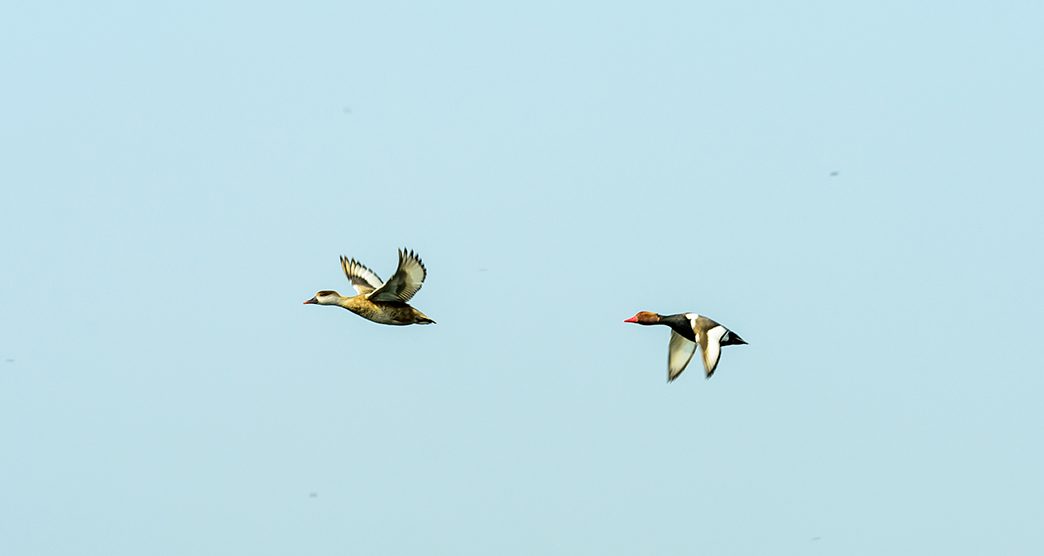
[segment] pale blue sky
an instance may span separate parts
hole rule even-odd
[[[0,553],[13,555],[560,554],[1038,554],[1044,551],[1044,358],[1041,354],[1044,215],[1044,9],[1038,2],[863,2],[571,3],[239,3],[41,2],[0,8],[2,249],[0,341]],[[387,278],[402,245],[419,251],[430,273],[414,304],[440,323],[429,327],[384,328],[337,309],[301,305],[318,289],[348,290],[336,257],[355,256]],[[751,343],[726,349],[715,377],[707,382],[697,364],[671,385],[664,382],[668,331],[620,322],[641,309],[709,314]]]

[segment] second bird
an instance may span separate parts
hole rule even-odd
[[[682,373],[694,354],[697,346],[701,346],[705,374],[708,379],[712,376],[718,363],[722,346],[748,344],[739,335],[713,320],[695,313],[689,313],[670,315],[662,315],[647,311],[642,311],[623,322],[645,325],[666,325],[672,329],[669,345],[668,372],[668,382],[672,381]]]
[[[418,256],[411,251],[400,249],[398,266],[395,272],[387,282],[383,282],[373,271],[355,260],[340,256],[342,269],[358,295],[352,296],[342,296],[337,291],[327,290],[320,291],[313,297],[303,304],[336,305],[374,322],[390,325],[435,324],[433,320],[407,303],[420,289],[426,277],[426,269]]]

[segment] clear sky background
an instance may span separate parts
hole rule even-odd
[[[1039,2],[675,2],[620,4],[525,1],[516,3],[33,2],[0,7],[0,253],[0,553],[9,555],[564,554],[1039,554],[1044,552],[1044,358],[1041,354],[1044,217],[1044,9]],[[336,257],[355,256],[387,279],[402,245],[419,251],[430,274],[413,303],[439,324],[400,328],[375,325],[340,309],[301,305],[319,289],[350,291]],[[740,333],[751,345],[725,348],[716,376],[705,381],[698,360],[675,383],[665,383],[668,329],[621,322],[642,309],[706,314]]]

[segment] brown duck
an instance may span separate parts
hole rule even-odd
[[[419,291],[426,276],[426,270],[421,260],[414,252],[400,249],[398,267],[386,284],[371,270],[355,260],[340,256],[343,271],[357,292],[356,296],[342,296],[337,291],[325,290],[321,291],[303,304],[335,305],[346,309],[362,317],[377,323],[391,325],[434,324],[434,321],[407,303]]]

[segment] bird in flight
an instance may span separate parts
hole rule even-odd
[[[642,311],[623,321],[644,325],[665,325],[671,328],[668,363],[668,382],[673,381],[682,373],[694,354],[697,346],[701,348],[706,377],[709,379],[713,374],[719,361],[722,346],[748,344],[740,336],[713,320],[695,313],[687,313],[663,316],[653,312]]]
[[[342,269],[358,295],[353,296],[343,296],[333,290],[321,290],[303,304],[334,305],[339,306],[376,323],[391,325],[432,324],[436,322],[407,303],[419,290],[426,277],[426,270],[421,260],[414,252],[400,249],[398,266],[395,272],[387,282],[383,282],[374,272],[354,259],[340,257]]]

